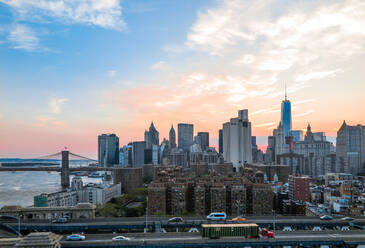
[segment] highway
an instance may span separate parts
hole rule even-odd
[[[71,219],[68,224],[99,224],[122,223],[129,223],[138,224],[145,223],[145,216],[141,217],[133,217],[111,218],[100,218],[98,217],[94,219]],[[324,223],[347,223],[350,221],[345,221],[340,218],[342,217],[335,217],[331,220],[320,220],[319,217],[303,216],[275,216],[275,222],[280,223],[280,222],[291,223],[296,223],[300,222],[311,223],[311,222],[315,223],[319,222]],[[246,222],[261,223],[273,222],[273,216],[246,216]],[[203,222],[205,223],[212,222],[203,217],[183,217],[185,223],[198,222]],[[172,216],[164,217],[151,217],[151,216],[147,218],[149,222],[158,221],[162,222],[167,222]],[[31,220],[22,220],[22,223],[43,224],[47,224],[51,221],[47,220],[38,220],[35,219]],[[352,222],[365,222],[365,217],[360,216],[355,218]],[[229,222],[229,218],[227,218],[226,222]]]
[[[263,243],[277,243],[281,245],[290,244],[297,242],[320,242],[325,243],[330,241],[335,242],[354,242],[360,244],[365,243],[365,231],[355,230],[357,231],[340,232],[342,231],[331,231],[315,232],[309,231],[287,232],[277,231],[274,239],[269,238],[247,239],[240,237],[236,237],[222,238],[217,240],[213,239],[202,238],[199,233],[147,233],[149,234],[139,233],[111,234],[86,234],[86,241],[66,241],[64,237],[61,242],[62,247],[110,247],[114,246],[117,247],[121,245],[124,247],[140,245],[149,246],[157,245],[176,246],[181,247],[184,245],[189,245],[186,247],[193,247],[208,243],[220,243],[224,244],[223,247],[231,247],[225,245],[229,244],[241,244],[245,243],[245,245],[249,244],[253,246],[257,243],[263,245]],[[112,241],[112,238],[119,235],[122,235],[130,238],[130,241]]]
[[[145,218],[118,218],[100,219],[96,219],[74,220],[70,220],[70,222],[61,224],[52,223],[48,220],[22,220],[20,224],[20,229],[23,231],[49,231],[66,233],[77,232],[93,233],[101,231],[125,231],[129,232],[139,230],[143,230],[145,227]],[[276,229],[280,231],[283,227],[290,226],[294,229],[302,229],[311,230],[314,226],[318,226],[324,229],[338,229],[344,226],[350,226],[349,221],[345,221],[337,218],[332,220],[321,220],[317,217],[280,217],[275,219]],[[233,223],[229,221],[211,221],[201,218],[186,218],[183,222],[179,223],[167,222],[168,218],[153,217],[148,219],[148,227],[153,230],[157,225],[167,229],[180,228],[185,228],[185,230],[193,227],[198,228],[203,224],[210,223]],[[248,217],[246,223],[256,223],[261,227],[273,228],[273,219],[269,217]],[[365,218],[357,218],[351,222],[360,227],[365,226]],[[16,229],[18,228],[18,222],[15,220],[3,220],[2,223],[6,223]]]

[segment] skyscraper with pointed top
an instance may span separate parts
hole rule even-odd
[[[145,134],[146,149],[151,149],[152,147],[152,145],[159,145],[159,133],[156,129],[152,121],[148,131],[146,129]]]
[[[171,128],[169,132],[169,138],[170,148],[175,148],[176,146],[176,135],[173,125],[171,125]]]
[[[283,128],[284,137],[291,136],[292,124],[291,107],[291,103],[287,98],[287,92],[286,83],[285,85],[285,100],[282,101],[281,108],[281,121]]]

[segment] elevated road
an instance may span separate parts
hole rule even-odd
[[[64,239],[61,241],[62,247],[137,247],[135,246],[144,247],[240,247],[249,246],[253,247],[260,246],[281,246],[288,245],[292,246],[307,245],[311,246],[316,245],[337,245],[342,247],[346,247],[349,245],[361,245],[365,244],[365,231],[357,231],[341,232],[337,231],[327,232],[315,232],[304,231],[300,232],[292,232],[288,233],[282,232],[276,232],[276,237],[273,239],[266,238],[250,239],[245,239],[241,237],[214,239],[201,238],[200,233],[170,233],[162,234],[151,233],[145,234],[141,233],[133,234],[122,234],[131,239],[127,241],[112,241],[112,238],[119,234],[92,234],[86,235],[86,241],[67,241]]]
[[[144,218],[113,218],[108,219],[78,220],[72,220],[68,223],[58,224],[52,223],[48,220],[38,220],[22,221],[20,227],[22,231],[46,231],[69,232],[94,232],[103,230],[108,231],[125,230],[123,231],[138,230],[143,230],[146,224]],[[328,229],[333,229],[345,226],[349,226],[349,221],[344,221],[340,219],[335,219],[328,221],[320,220],[319,218],[307,217],[294,217],[290,218],[277,218],[275,222],[277,229],[281,229],[286,226],[289,226],[295,229],[311,229],[315,226]],[[163,228],[199,228],[201,224],[212,223],[230,223],[230,221],[209,221],[205,219],[201,219],[197,218],[193,219],[185,219],[184,222],[176,223],[168,222],[168,218],[161,218],[156,217],[148,219],[148,226],[151,230],[160,225]],[[269,217],[248,217],[248,220],[244,223],[256,223],[261,227],[273,228],[273,220]],[[365,226],[365,218],[358,218],[351,222],[359,226]],[[18,223],[13,221],[3,221],[12,227],[17,228]]]

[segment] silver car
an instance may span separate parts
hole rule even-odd
[[[67,241],[82,241],[86,239],[87,238],[83,235],[75,234],[71,234],[73,235],[68,235],[66,238]]]

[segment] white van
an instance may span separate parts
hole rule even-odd
[[[225,214],[227,213],[222,212],[220,213],[210,213],[207,217],[208,220],[226,220],[227,215]]]

